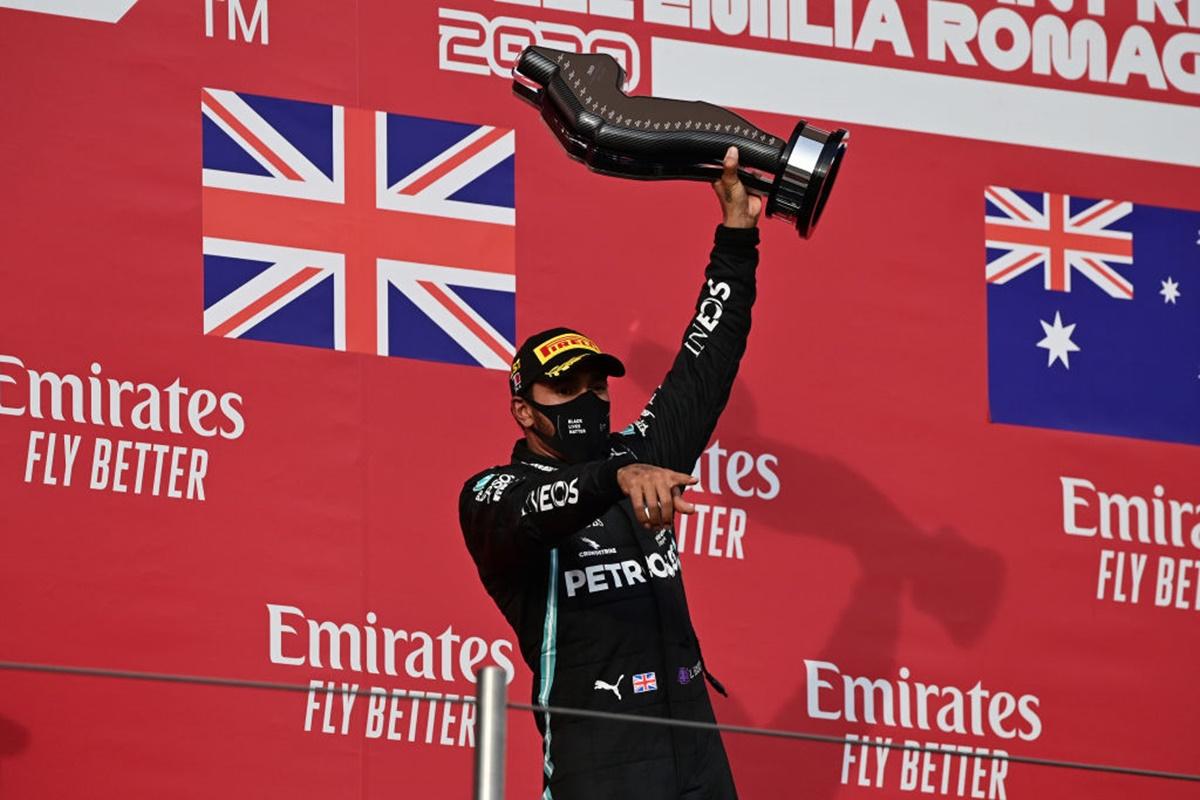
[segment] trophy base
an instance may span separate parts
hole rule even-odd
[[[800,120],[796,126],[781,156],[780,166],[769,194],[766,209],[767,216],[780,217],[794,224],[800,236],[809,238],[817,225],[837,175],[850,135],[845,129],[828,132]]]

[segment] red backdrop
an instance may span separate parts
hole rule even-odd
[[[722,722],[1004,750],[1012,754],[1196,771],[1196,576],[1171,581],[1172,602],[1158,605],[1160,558],[1195,574],[1195,549],[1066,535],[1064,476],[1128,495],[1194,497],[1198,461],[1190,446],[989,423],[982,192],[994,184],[1197,209],[1196,5],[1138,21],[1130,10],[1006,8],[987,3],[858,3],[847,17],[803,2],[489,0],[288,2],[242,0],[232,36],[227,1],[140,0],[115,22],[45,14],[0,7],[3,178],[0,405],[0,659],[306,683],[310,681],[470,695],[472,664],[515,662],[514,697],[527,698],[529,679],[503,622],[480,587],[456,524],[456,493],[467,474],[505,459],[515,431],[506,411],[504,373],[488,369],[203,335],[200,89],[206,87],[516,129],[517,335],[571,323],[626,359],[631,375],[615,384],[615,423],[629,421],[667,366],[689,313],[719,210],[706,185],[637,183],[596,176],[568,160],[536,114],[513,98],[501,71],[529,38],[621,53],[640,93],[670,93],[734,105],[765,130],[786,134],[800,112],[854,129],[850,152],[815,240],[766,219],[754,331],[738,385],[700,469],[706,513],[680,532],[693,612],[711,666],[732,691],[715,705]],[[4,673],[0,712],[0,792],[6,797],[466,797],[470,782],[470,720],[437,699],[398,705],[392,740],[361,698],[347,712],[338,697]],[[172,386],[236,395],[243,429],[235,437],[144,431],[31,409],[29,370]],[[920,793],[902,756],[733,736],[726,743],[744,797],[898,798]],[[204,499],[90,488],[98,439],[163,445],[205,451]],[[1089,78],[1036,69],[1045,40],[1023,55],[1019,27],[1045,15],[1094,21],[1108,41],[1108,62]],[[1001,783],[1010,798],[1191,796],[1178,784],[1012,765]],[[395,676],[310,659],[308,621],[404,631]],[[539,738],[524,714],[511,716],[510,794],[537,794]],[[941,687],[924,730],[898,699],[918,683]],[[960,760],[934,759],[926,778],[937,793],[958,796]],[[998,13],[960,44],[942,47],[948,17],[965,25]],[[842,676],[875,680],[873,724],[860,685],[848,709]],[[1200,257],[1180,266],[1185,298]],[[1133,557],[1148,559],[1134,598]],[[78,446],[69,486],[63,447]],[[760,63],[750,51],[801,58]],[[1093,495],[1082,522],[1096,524]]]

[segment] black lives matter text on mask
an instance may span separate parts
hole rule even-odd
[[[536,425],[532,430],[547,445],[569,463],[578,463],[603,458],[609,450],[610,412],[610,403],[591,391],[587,391],[567,402],[555,405],[546,405],[526,397],[526,401],[554,424],[553,435],[545,435]]]
[[[84,375],[34,368],[19,357],[0,353],[0,425],[18,418],[39,421],[28,433],[21,473],[24,482],[66,488],[85,487],[91,490],[204,502],[205,482],[210,466],[209,448],[180,443],[172,437],[226,441],[238,440],[246,430],[241,394],[189,387],[178,377],[166,385],[107,376],[101,363],[93,360]],[[106,429],[103,436],[91,430],[96,427]]]
[[[781,487],[777,470],[779,462],[775,455],[768,453],[756,453],[724,447],[719,440],[708,447],[697,462],[693,474],[700,482],[688,490],[697,494],[688,498],[697,506],[695,514],[676,516],[676,536],[680,556],[688,555],[739,560],[746,559],[745,542],[754,509],[777,498]]]

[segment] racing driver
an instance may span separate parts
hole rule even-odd
[[[714,722],[706,681],[723,694],[725,690],[707,673],[688,610],[672,526],[674,514],[694,511],[681,492],[696,481],[690,474],[725,406],[746,345],[755,293],[760,198],[748,194],[737,176],[737,148],[729,148],[721,177],[713,184],[723,212],[696,306],[673,365],[637,420],[619,435],[610,434],[608,378],[624,375],[624,365],[580,333],[561,327],[531,336],[517,352],[510,375],[511,413],[522,430],[509,464],[483,470],[465,483],[459,501],[461,527],[483,584],[519,638],[521,654],[533,673],[533,703],[683,720]],[[543,713],[534,717],[543,739],[544,800],[649,799],[726,800],[737,796],[720,735],[712,731]]]

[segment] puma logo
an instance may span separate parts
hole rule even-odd
[[[596,680],[594,683],[594,690],[604,690],[613,692],[619,701],[623,699],[622,698],[619,688],[619,686],[624,677],[623,673],[614,684],[609,684],[601,680]]]

